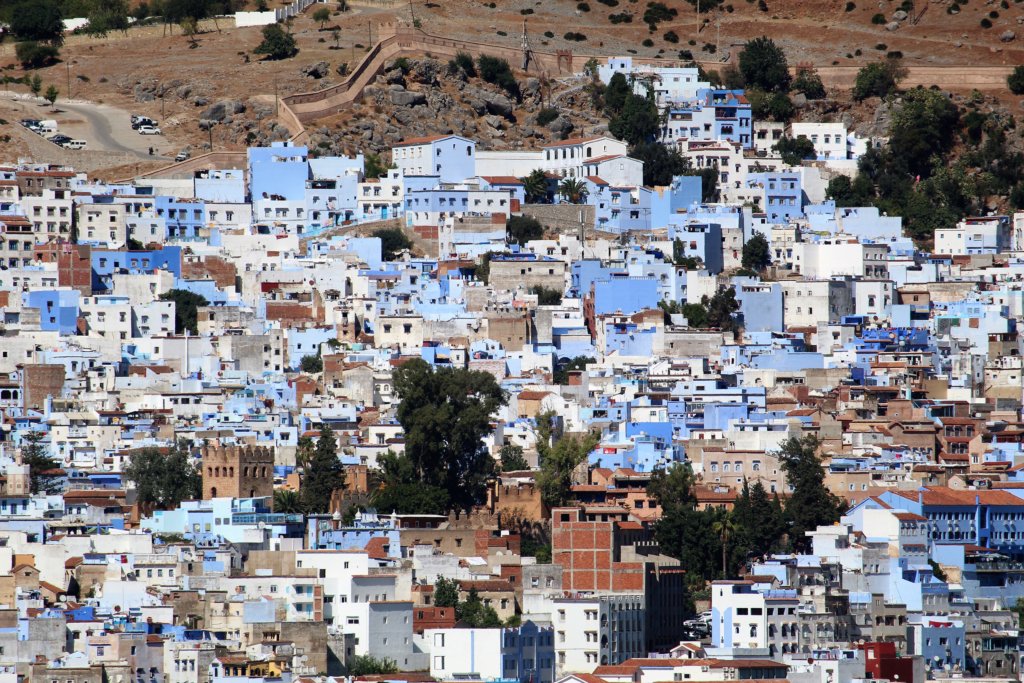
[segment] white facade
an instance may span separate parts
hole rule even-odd
[[[616,73],[621,73],[628,79],[633,78],[635,92],[642,95],[646,94],[648,83],[653,90],[658,104],[663,105],[669,102],[689,101],[695,99],[699,90],[712,87],[710,83],[700,80],[698,67],[657,67],[650,65],[633,63],[633,58],[628,56],[608,57],[607,62],[598,68],[598,77],[606,86]]]
[[[645,656],[645,600],[643,595],[625,595],[618,594],[578,598],[554,599],[553,623],[555,634],[556,677],[571,673],[591,673],[596,666],[604,664],[616,664],[632,657]]]
[[[392,163],[406,175],[431,176],[438,176],[442,182],[460,182],[475,175],[475,141],[454,135],[407,140],[392,148]]]
[[[544,146],[544,170],[570,177],[579,177],[587,175],[585,168],[585,162],[595,158],[613,156],[626,156],[628,148],[626,143],[607,137],[598,137],[569,139]]]

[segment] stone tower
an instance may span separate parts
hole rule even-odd
[[[203,499],[222,497],[248,498],[253,497],[269,497],[273,495],[273,480],[274,452],[272,448],[248,445],[231,445],[213,444],[202,448]]]

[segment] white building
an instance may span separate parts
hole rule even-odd
[[[616,73],[621,73],[634,84],[634,90],[637,94],[646,95],[648,83],[653,90],[659,107],[671,102],[690,101],[695,99],[699,90],[712,87],[709,82],[700,81],[698,67],[660,67],[644,64],[633,64],[633,57],[625,56],[608,57],[607,62],[598,68],[598,77],[606,86]]]
[[[630,658],[645,656],[645,598],[642,594],[632,595],[617,594],[554,600],[553,622],[555,633],[556,675],[560,676],[569,673],[590,673],[597,665],[616,664]]]
[[[600,158],[626,156],[628,149],[626,143],[604,136],[581,138],[572,138],[549,144],[544,146],[544,170],[570,177],[581,177],[589,175],[586,170],[586,162]]]
[[[392,148],[392,163],[406,175],[439,176],[442,182],[460,182],[475,175],[475,141],[456,135],[442,135],[405,140]]]

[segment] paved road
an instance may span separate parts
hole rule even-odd
[[[0,97],[11,102],[22,113],[24,118],[55,119],[61,132],[77,139],[86,140],[88,150],[113,152],[130,155],[142,160],[167,159],[167,154],[173,151],[173,146],[162,136],[142,136],[131,128],[130,113],[112,106],[81,101],[57,102],[56,111],[21,93],[6,91],[0,93]],[[151,157],[148,150],[152,145],[157,153]]]

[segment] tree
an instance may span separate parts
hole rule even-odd
[[[610,79],[607,87],[604,92],[604,102],[606,111],[611,118],[621,113],[625,105],[626,99],[634,93],[624,74],[617,72]]]
[[[588,364],[597,363],[593,357],[585,356],[578,356],[566,361],[558,361],[555,365],[552,380],[555,384],[564,385],[568,384],[569,372],[585,369]]]
[[[580,465],[586,462],[590,453],[598,444],[598,437],[594,435],[583,437],[564,437],[557,440],[554,446],[549,445],[552,429],[551,421],[553,416],[549,413],[538,417],[538,434],[537,447],[541,466],[536,479],[544,504],[550,508],[565,505],[572,499],[571,488],[575,482],[575,472]]]
[[[273,494],[273,510],[278,513],[302,513],[302,501],[299,492],[291,489],[276,489]]]
[[[515,243],[523,245],[532,240],[542,239],[544,233],[544,229],[540,222],[531,216],[513,215],[508,218],[506,224],[507,238],[510,243]]]
[[[770,38],[763,36],[748,41],[739,55],[739,70],[747,87],[755,87],[767,92],[776,93],[783,93],[788,92],[791,79],[785,54]]]
[[[785,529],[782,507],[777,495],[771,500],[762,483],[758,480],[752,487],[745,479],[743,487],[735,502],[731,515],[735,523],[736,529],[732,536],[732,567],[739,567],[754,557],[762,557],[779,548]]]
[[[542,169],[536,169],[528,175],[522,178],[524,189],[525,199],[527,203],[547,203],[550,201],[549,182],[547,175]]]
[[[562,301],[562,293],[558,290],[538,285],[530,288],[530,293],[538,296],[538,305],[547,306],[560,305]]]
[[[807,435],[802,438],[792,437],[781,443],[778,455],[792,491],[785,508],[790,544],[798,552],[809,550],[811,541],[804,535],[822,525],[831,525],[839,520],[843,509],[842,502],[824,486],[825,473],[817,453],[820,443],[814,435]]]
[[[309,466],[303,477],[300,489],[302,508],[309,513],[325,513],[329,511],[331,498],[334,491],[344,488],[346,483],[345,470],[337,454],[337,444],[332,430],[326,426],[322,426]]]
[[[613,136],[630,144],[635,145],[653,140],[658,134],[661,128],[661,116],[652,91],[649,90],[647,96],[628,93],[622,106],[621,111],[610,117],[609,131]]]
[[[812,141],[806,137],[802,136],[795,138],[784,136],[779,139],[775,146],[783,161],[788,166],[800,166],[805,159],[814,159],[816,155],[815,147]]]
[[[728,557],[729,544],[732,537],[736,532],[738,528],[730,513],[726,512],[713,522],[712,527],[712,531],[720,538],[722,553],[722,579],[728,579],[732,573],[729,568]]]
[[[652,187],[670,185],[675,176],[693,174],[693,170],[687,159],[680,154],[678,150],[657,142],[652,141],[638,143],[630,149],[629,156],[643,162],[644,185]]]
[[[281,24],[274,23],[265,26],[262,30],[263,41],[252,51],[256,54],[264,54],[268,60],[280,60],[290,58],[299,52],[294,36],[284,29]]]
[[[302,357],[300,363],[300,368],[302,372],[312,374],[323,372],[323,361],[319,354],[310,354]]]
[[[312,15],[312,19],[320,24],[320,30],[323,30],[326,22],[330,20],[331,14],[330,10],[324,6],[316,10]]]
[[[717,558],[721,552],[721,536],[712,529],[720,513],[714,509],[703,511],[697,509],[697,502],[693,490],[695,479],[689,463],[675,463],[653,472],[647,489],[648,495],[661,507],[661,516],[654,526],[655,537],[664,553],[678,559],[693,581],[704,581],[714,579],[718,574]]]
[[[197,308],[203,306],[207,306],[209,302],[203,296],[187,290],[172,289],[159,296],[161,301],[172,301],[175,305],[175,329],[177,334],[184,334],[186,330],[194,335],[198,334]]]
[[[51,84],[48,87],[44,96],[46,100],[50,103],[51,108],[55,107],[55,103],[58,98],[59,94],[59,89],[55,85]]]
[[[415,463],[405,454],[399,455],[390,451],[378,456],[378,468],[374,473],[379,482],[371,498],[374,505],[379,512],[394,512],[398,514],[445,514],[450,506],[450,497],[447,491],[441,487],[423,482],[417,473]]]
[[[861,101],[870,97],[885,97],[896,89],[900,80],[906,76],[906,70],[898,59],[887,59],[886,60],[869,64],[860,69],[857,74],[854,87],[852,91],[852,96],[856,101]]]
[[[1007,78],[1007,84],[1010,91],[1016,95],[1024,94],[1024,65],[1017,65]]]
[[[507,444],[500,449],[500,466],[502,472],[521,471],[531,469],[523,454],[523,447]]]
[[[21,463],[29,467],[30,492],[34,494],[38,493],[51,494],[58,493],[62,488],[62,479],[60,471],[60,463],[48,455],[48,448],[42,443],[45,436],[44,432],[32,430],[27,432],[21,439]]]
[[[382,160],[379,154],[371,153],[367,153],[364,158],[364,178],[368,179],[381,177],[387,174],[388,166]]]
[[[377,658],[370,655],[354,655],[347,662],[347,667],[348,676],[356,678],[377,675],[384,675],[397,673],[399,670],[397,665],[394,660],[386,658]]]
[[[583,202],[587,195],[587,190],[585,182],[575,177],[567,177],[559,185],[559,193],[567,203],[576,204]]]
[[[126,0],[95,0],[90,11],[87,16],[88,22],[84,30],[91,36],[104,37],[111,31],[119,31],[126,32],[129,27],[129,9]]]
[[[59,55],[59,49],[52,45],[40,43],[36,41],[26,41],[17,43],[15,49],[16,56],[23,68],[28,69],[42,68],[50,65],[54,63]]]
[[[824,99],[827,93],[820,77],[814,69],[810,68],[801,68],[798,72],[792,84],[792,89],[802,93],[809,100],[817,100]]]
[[[736,329],[737,325],[733,314],[739,310],[739,304],[735,298],[735,288],[731,286],[727,288],[721,288],[710,298],[705,295],[702,299],[702,304],[707,313],[707,326],[727,331]]]
[[[42,89],[42,81],[41,77],[35,73],[29,82],[29,86],[30,90],[34,96],[38,97]]]
[[[474,586],[469,591],[465,600],[457,606],[456,611],[458,620],[465,623],[469,628],[497,628],[503,626],[501,621],[493,607],[484,604]]]
[[[412,248],[412,242],[401,228],[384,228],[373,231],[372,236],[380,239],[381,243],[382,257],[388,261],[394,260],[401,252]]]
[[[64,35],[63,18],[60,5],[56,0],[26,0],[13,7],[10,13],[9,31],[22,40],[47,42],[55,46],[63,45]]]
[[[405,434],[405,451],[411,462],[418,481],[447,491],[453,505],[466,509],[484,500],[486,480],[494,474],[494,460],[483,446],[483,438],[491,432],[491,417],[497,409],[506,404],[506,396],[491,373],[457,368],[434,368],[419,358],[406,362],[394,371],[392,385],[399,402],[396,414]]]
[[[188,39],[190,44],[190,48],[194,48],[198,46],[198,43],[196,39],[199,29],[197,20],[192,17],[186,17],[181,20],[180,24],[182,35]]]
[[[743,268],[749,269],[755,271],[762,271],[770,265],[772,261],[769,242],[763,233],[755,231],[753,236],[744,244],[741,263]]]
[[[296,464],[298,468],[306,469],[311,461],[315,450],[315,443],[311,437],[303,435],[298,438],[296,450]]]
[[[433,599],[434,606],[439,607],[457,607],[459,600],[459,586],[457,580],[444,577],[438,577],[434,584]]]
[[[128,465],[124,470],[124,477],[135,486],[138,503],[145,505],[152,505],[160,509],[174,509],[184,500],[194,500],[200,497],[202,489],[202,479],[184,443],[179,442],[165,454],[157,447],[147,447],[134,452]]]

